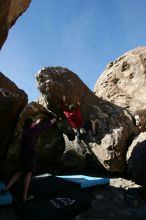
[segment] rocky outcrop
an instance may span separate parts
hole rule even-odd
[[[110,63],[105,70],[101,75],[96,83],[94,90],[95,94],[99,97],[111,102],[116,105],[126,108],[132,114],[136,124],[139,129],[139,132],[146,131],[146,74],[146,47],[140,47],[133,50],[129,51],[121,56],[116,60]]]
[[[127,154],[127,155],[128,173],[135,182],[141,185],[146,185],[146,168],[145,170],[146,164],[145,156],[146,154],[146,132],[143,132],[135,138],[130,146],[129,146]]]
[[[28,102],[27,98],[27,94],[24,91],[20,89],[11,81],[1,73],[0,74],[0,166],[5,161],[7,153],[8,148],[11,141],[11,139],[12,133],[16,124],[18,117],[19,114],[27,103]]]
[[[18,18],[28,7],[31,1],[32,0],[0,0],[0,50],[7,37],[9,30],[15,23]]]
[[[57,67],[54,67],[50,68],[42,68],[42,70],[37,73],[36,77],[37,83],[37,87],[41,94],[42,94],[39,98],[39,103],[43,104],[45,106],[50,109],[54,112],[62,115],[61,106],[62,101],[62,97],[65,93],[67,100],[69,102],[77,103],[78,101],[82,103],[86,103],[90,100],[91,104],[94,99],[93,93],[88,89],[88,88],[80,79],[77,75],[65,68]],[[87,119],[89,117],[90,109],[86,109],[86,112],[82,105],[82,112]],[[90,102],[89,105],[90,107]]]
[[[88,149],[88,150],[96,160],[99,163],[108,170],[112,172],[116,171],[120,172],[124,170],[126,162],[126,153],[131,137],[137,132],[133,123],[133,120],[129,113],[124,109],[116,105],[106,101],[99,98],[82,82],[78,76],[66,68],[56,67],[51,68],[44,68],[36,74],[37,84],[38,88],[41,93],[41,96],[39,100],[39,103],[50,109],[52,111],[61,116],[62,116],[62,111],[61,107],[62,97],[64,95],[66,96],[69,102],[75,103],[79,101],[81,104],[81,112],[83,116],[85,121],[88,120],[92,121],[95,125],[96,134],[94,138],[87,134],[84,140],[85,141],[85,145]],[[74,140],[74,149],[77,144]]]

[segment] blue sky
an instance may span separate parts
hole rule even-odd
[[[36,87],[35,75],[42,67],[53,66],[59,66],[66,67],[77,74],[92,91],[98,78],[108,63],[122,55],[124,53],[139,46],[146,46],[146,11],[145,13],[146,4],[146,0],[45,0],[41,1],[37,0],[33,0],[29,8],[17,21],[10,31],[7,40],[2,48],[0,52],[0,71],[3,73],[28,94],[29,101],[33,101],[37,100],[39,93]]]

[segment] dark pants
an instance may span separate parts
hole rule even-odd
[[[36,161],[37,159],[35,155],[31,156],[23,156],[20,158],[19,167],[19,171],[24,172],[22,173],[34,172],[36,169]]]

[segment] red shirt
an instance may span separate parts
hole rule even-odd
[[[74,111],[70,111],[66,108],[65,107],[64,102],[63,105],[63,112],[70,124],[73,128],[77,129],[82,127],[83,123],[83,118],[82,118],[80,110],[79,105],[77,107]]]

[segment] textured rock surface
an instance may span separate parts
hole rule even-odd
[[[141,134],[134,139],[128,150],[127,154],[128,172],[132,179],[136,182],[142,185],[145,185],[146,187],[146,162],[145,158],[146,152],[146,132],[142,132]]]
[[[110,63],[97,81],[95,86],[94,91],[97,96],[109,101],[115,104],[128,109],[134,117],[135,123],[141,131],[145,131],[146,129],[146,72],[146,47],[139,47],[124,54],[116,60]]]
[[[25,92],[17,87],[16,85],[1,73],[0,74],[0,166],[5,160],[6,156],[9,145],[11,141],[11,139],[12,133],[16,124],[18,115],[27,103],[27,96]]]
[[[28,7],[31,1],[32,0],[0,0],[0,48],[1,48],[5,41],[7,37],[9,29],[13,26],[17,19]]]
[[[123,171],[125,167],[126,159],[126,153],[130,138],[134,135],[135,129],[132,118],[128,112],[122,108],[118,106],[103,100],[97,97],[80,79],[77,75],[65,68],[57,67],[53,67],[51,68],[43,68],[36,76],[37,80],[37,84],[38,88],[42,94],[39,100],[39,104],[40,103],[53,111],[57,114],[62,114],[61,105],[62,96],[66,95],[68,102],[72,102],[75,103],[79,101],[81,104],[81,112],[85,120],[90,120],[95,124],[96,130],[96,134],[94,138],[88,136],[84,141],[86,142],[88,149],[97,162],[102,164],[106,169],[113,172],[116,171]],[[76,144],[74,141],[74,147]]]
[[[68,102],[78,103],[77,102],[79,101],[86,104],[88,101],[94,99],[93,94],[87,87],[79,78],[78,76],[66,68],[56,67],[53,67],[49,68],[43,68],[38,72],[36,76],[37,82],[37,86],[41,94],[42,94],[39,99],[39,103],[40,103],[51,109],[53,112],[62,114],[61,107],[62,97],[65,93]],[[84,110],[81,112],[83,113],[86,118],[87,116],[88,118],[90,109],[86,109],[86,111]]]

